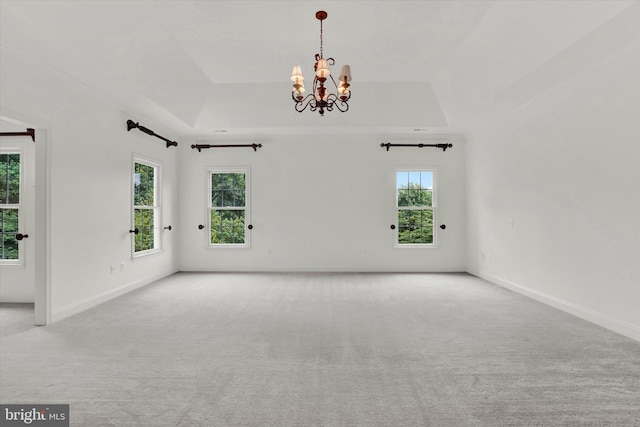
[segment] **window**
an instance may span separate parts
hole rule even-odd
[[[133,226],[135,231],[134,235],[133,249],[134,255],[143,255],[160,249],[159,239],[160,219],[159,188],[159,174],[160,166],[155,163],[134,158],[133,185]]]
[[[396,203],[398,224],[397,229],[397,246],[414,245],[434,245],[434,225],[435,209],[434,186],[434,171],[398,171],[396,175],[396,182],[397,194]]]
[[[0,261],[4,263],[16,263],[21,259],[18,241],[15,236],[19,233],[21,210],[20,211],[21,180],[21,155],[17,152],[0,152]]]
[[[248,237],[245,231],[248,218],[248,169],[209,170],[209,183],[210,195],[209,200],[210,232],[209,244],[213,246],[237,246],[244,247],[248,246]]]

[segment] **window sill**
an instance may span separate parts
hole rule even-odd
[[[140,259],[165,252],[161,249],[150,249],[152,250],[148,250],[139,252],[134,252],[132,256],[133,260]]]
[[[395,243],[394,248],[405,249],[437,249],[438,245],[434,243],[435,244],[396,244]]]
[[[209,249],[215,250],[220,249],[249,249],[251,245],[245,244],[218,244],[212,245],[214,244],[210,244],[206,247]]]
[[[22,268],[26,267],[25,266],[24,262],[21,260],[14,260],[16,261],[10,260],[3,260],[1,261],[0,262],[0,267]]]

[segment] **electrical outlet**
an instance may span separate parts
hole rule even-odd
[[[125,262],[121,262],[120,265],[120,271],[123,272],[124,272],[125,268]]]

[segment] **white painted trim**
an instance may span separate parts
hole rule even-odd
[[[154,248],[148,250],[135,252],[135,235],[131,235],[131,261],[162,252],[164,248],[162,238],[162,216],[163,212],[162,205],[162,182],[163,166],[161,162],[153,158],[133,152],[132,154],[131,173],[131,230],[135,229],[135,214],[136,206],[134,202],[135,194],[135,164],[138,163],[155,169],[154,178],[154,206],[138,206],[138,208],[147,208],[154,211]]]
[[[36,146],[36,163],[38,167],[36,171],[36,205],[40,204],[43,217],[38,222],[44,242],[40,248],[40,253],[36,277],[40,276],[41,280],[36,280],[35,301],[35,325],[44,326],[52,322],[52,269],[51,265],[52,255],[52,241],[51,212],[52,198],[51,193],[52,150],[51,150],[53,126],[36,133],[40,144]],[[37,190],[40,185],[40,191]],[[44,194],[41,193],[44,188]]]
[[[394,249],[439,249],[439,234],[437,228],[437,217],[438,213],[437,198],[437,183],[438,169],[434,167],[396,167],[394,174],[394,183],[395,197],[394,218],[393,223],[395,227],[392,232],[393,238],[393,245]],[[398,186],[397,177],[399,172],[432,172],[432,202],[431,206],[423,208],[409,207],[402,207],[398,206]],[[433,228],[433,243],[429,244],[402,244],[398,242],[399,236],[399,229],[398,212],[400,209],[405,210],[429,210],[432,212]]]
[[[640,342],[640,327],[628,323],[611,317],[587,308],[582,307],[551,295],[531,289],[509,280],[481,271],[474,271],[468,270],[469,273],[510,290],[538,301],[587,321],[603,327]]]
[[[23,290],[18,290],[13,292],[4,292],[2,298],[2,303],[29,303],[34,304],[34,297],[31,293],[22,291]]]
[[[251,233],[247,226],[251,224],[251,166],[207,166],[205,176],[206,181],[205,186],[206,213],[205,216],[206,225],[205,248],[208,250],[235,249],[251,249]],[[227,174],[230,173],[245,173],[245,206],[241,208],[235,207],[224,207],[223,210],[235,210],[244,211],[245,216],[244,218],[245,224],[244,229],[245,235],[245,239],[244,243],[234,244],[212,244],[210,240],[211,238],[211,211],[215,208],[211,206],[212,185],[211,178],[212,174]]]
[[[316,266],[280,265],[268,266],[232,266],[210,267],[202,268],[198,267],[181,269],[180,272],[195,272],[230,273],[235,272],[248,273],[275,272],[279,273],[300,272],[344,273],[422,273],[426,274],[433,273],[467,273],[464,267],[446,267],[431,268],[427,269],[423,266],[405,267],[391,267],[387,266],[367,267],[339,266]]]
[[[33,227],[26,220],[26,212],[27,208],[24,202],[27,184],[25,170],[25,148],[22,140],[18,146],[15,142],[11,142],[7,145],[0,146],[0,154],[19,154],[19,170],[20,174],[19,179],[19,199],[18,203],[6,204],[0,201],[0,209],[14,209],[18,210],[18,226],[17,233],[29,234],[33,235],[33,231],[28,231]],[[26,255],[25,246],[29,241],[18,242],[18,259],[10,259],[8,260],[0,259],[0,267],[16,267],[25,269],[25,257]],[[35,168],[35,153],[33,156],[33,165],[29,166]],[[35,193],[32,198],[35,200]],[[32,300],[26,302],[33,302],[33,298]],[[28,261],[33,263],[33,260]]]
[[[139,288],[176,273],[177,269],[167,272],[140,280],[121,287],[86,299],[82,301],[68,305],[51,313],[51,323],[56,322],[94,307]]]

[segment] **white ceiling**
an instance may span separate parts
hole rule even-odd
[[[571,48],[613,19],[638,10],[638,1],[344,1],[57,1],[0,1],[2,78],[26,79],[21,69],[27,62],[79,84],[108,99],[127,112],[152,118],[178,134],[207,135],[224,128],[232,133],[332,128],[348,131],[369,129],[407,131],[419,128],[432,132],[454,132],[464,130],[465,120],[494,102],[523,102],[523,90],[537,88],[536,72],[569,52]],[[317,113],[292,111],[289,75],[293,65],[300,64],[308,77],[319,48],[319,23],[315,18],[316,10],[327,10],[328,18],[324,24],[324,54],[336,58],[336,69],[349,62],[353,73],[351,110],[345,114],[334,112],[320,118]],[[632,30],[618,44],[633,40],[638,34]]]

